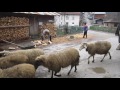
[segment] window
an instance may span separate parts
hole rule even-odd
[[[66,16],[66,20],[69,20],[69,18],[70,17]]]
[[[72,20],[74,20],[74,16],[73,15]]]
[[[107,25],[108,27],[108,22]]]
[[[39,22],[39,25],[43,25],[43,22]]]
[[[70,23],[66,22],[67,25]]]

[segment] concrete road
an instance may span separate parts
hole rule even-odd
[[[89,55],[85,50],[79,51],[81,57],[80,58],[80,62],[78,67],[77,65],[77,72],[74,72],[74,67],[73,70],[72,69],[71,73],[68,77],[67,74],[70,68],[70,66],[66,68],[62,68],[60,72],[60,74],[63,74],[61,75],[63,76],[59,77],[54,76],[54,78],[119,78],[120,76],[120,51],[118,50],[116,50],[116,48],[118,44],[118,37],[113,34],[100,32],[93,31],[89,30],[88,33],[88,39],[83,39],[79,41],[75,41],[73,42],[60,44],[54,45],[52,45],[48,47],[43,48],[47,54],[48,53],[49,53],[61,50],[65,48],[73,47],[77,49],[78,51],[79,49],[79,47],[82,42],[92,42],[100,40],[103,40],[110,41],[112,45],[112,47],[110,51],[112,58],[110,61],[109,56],[106,56],[103,62],[100,62],[100,61],[103,57],[105,55],[95,55],[95,63],[92,63],[92,58],[90,59],[90,63],[88,66],[88,59]],[[39,67],[36,72],[36,78],[50,78],[51,76],[51,72],[48,72],[48,69],[42,66],[39,66]],[[94,37],[91,39],[89,39],[89,35],[93,35]]]

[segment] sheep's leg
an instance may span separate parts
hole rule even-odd
[[[53,78],[53,73],[54,71],[52,69],[52,73],[51,78]]]
[[[72,65],[71,68],[68,73],[68,75],[69,75],[73,67]]]
[[[106,53],[101,61],[102,62],[106,55],[107,55]]]
[[[75,71],[74,72],[78,71],[77,70],[77,66],[75,64]]]
[[[91,54],[88,58],[88,63],[89,65],[89,60],[91,56]]]
[[[108,52],[110,57],[111,60],[111,56],[110,52]]]
[[[61,75],[60,73],[58,76],[56,71],[54,75],[58,77],[62,76]]]
[[[92,61],[94,64],[94,54],[93,57],[93,61]]]

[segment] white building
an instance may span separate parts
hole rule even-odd
[[[67,22],[68,24],[68,26],[79,26],[80,18],[80,12],[60,12],[61,15],[57,16],[55,16],[55,25],[58,26],[62,26],[66,24]]]

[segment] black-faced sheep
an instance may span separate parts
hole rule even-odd
[[[26,63],[30,62],[27,60],[29,60],[27,56],[22,54],[12,54],[14,55],[9,55],[5,57],[0,58],[0,67],[1,69],[5,69],[13,66],[19,64]]]
[[[16,54],[20,55],[18,54],[22,54],[27,56],[29,60],[28,63],[33,64],[34,64],[35,60],[36,57],[42,55],[44,55],[44,51],[40,49],[29,49],[27,50],[19,50],[11,52],[7,51],[5,51],[4,55],[6,56]]]
[[[29,64],[19,64],[17,65],[16,65],[12,67],[5,69],[0,69],[0,78],[34,78],[35,76],[35,67],[33,65]]]
[[[93,61],[91,62],[94,62],[94,58],[95,54],[104,54],[104,56],[102,60],[100,61],[102,62],[106,55],[109,53],[110,58],[111,60],[111,56],[109,51],[111,48],[111,43],[107,41],[96,41],[98,42],[91,43],[87,44],[89,43],[85,43],[81,44],[79,51],[80,50],[81,50],[85,48],[86,50],[86,52],[87,50],[90,55],[88,58],[88,63],[89,65],[89,60],[92,55],[93,57]]]
[[[71,68],[69,72],[68,71],[68,75],[69,75],[73,67],[75,67],[75,73],[77,69],[77,65],[79,64],[79,58],[80,56],[78,50],[77,50],[73,48],[68,48],[70,49],[65,49],[61,51],[48,54],[42,55],[36,58],[35,63],[35,68],[37,69],[39,65],[44,65],[42,66],[49,68],[47,69],[52,70],[52,73],[51,78],[53,78],[53,72],[55,72],[54,76],[55,75],[56,76],[60,76],[62,75],[57,75],[57,73],[62,69],[60,68],[64,68],[70,65],[71,65]]]

